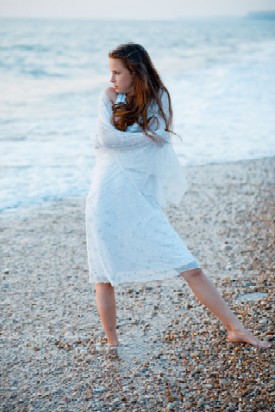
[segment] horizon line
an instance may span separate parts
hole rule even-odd
[[[65,20],[81,20],[116,21],[148,21],[154,20],[157,21],[163,21],[191,19],[212,18],[228,18],[245,17],[249,14],[237,14],[227,15],[221,14],[219,15],[215,14],[212,15],[198,15],[180,16],[170,17],[164,18],[166,17],[153,18],[155,17],[147,18],[132,18],[128,17],[120,18],[93,17],[81,16],[22,16],[1,16],[0,14],[0,19],[44,19]]]
[[[0,19],[12,19],[16,20],[21,19],[28,20],[32,19],[43,20],[70,20],[93,21],[171,21],[192,20],[196,19],[231,18],[264,17],[268,17],[269,14],[274,16],[275,12],[275,9],[259,9],[261,10],[248,11],[244,13],[236,14],[218,14],[188,15],[169,17],[157,17],[159,18],[150,17],[146,18],[142,17],[132,18],[128,17],[110,18],[103,17],[81,16],[52,16],[48,15],[44,16],[40,16],[36,15],[32,16],[22,16],[4,15],[0,15]]]

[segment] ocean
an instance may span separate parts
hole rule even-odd
[[[102,89],[110,85],[110,75],[108,65],[108,51],[125,42],[132,41],[142,44],[148,51],[172,97],[174,116],[174,130],[182,140],[173,135],[173,144],[180,161],[183,166],[227,162],[239,160],[275,156],[275,29],[274,20],[230,17],[163,21],[115,21],[12,19],[0,20],[0,190],[0,211],[16,210],[45,201],[87,195],[95,159],[91,140],[96,132],[97,104],[99,94]]]

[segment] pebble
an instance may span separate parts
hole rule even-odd
[[[95,393],[99,393],[105,391],[107,388],[103,386],[101,386],[93,388],[93,390]]]
[[[268,293],[264,292],[257,292],[253,293],[249,293],[241,295],[237,297],[237,300],[248,301],[252,300],[252,301],[260,299],[268,296]]]
[[[261,324],[267,324],[268,322],[268,320],[266,319],[262,319],[258,322]]]

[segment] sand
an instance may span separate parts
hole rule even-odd
[[[2,372],[0,399],[1,411],[169,411],[272,411],[272,366],[270,360],[273,351],[227,342],[222,324],[195,299],[183,278],[178,278],[142,283],[138,282],[116,286],[118,336],[127,345],[109,352],[95,303],[95,286],[88,282],[84,216],[85,198],[72,198],[43,204],[24,210],[3,214],[1,221],[1,308],[3,323],[1,335],[1,366]],[[272,341],[272,291],[274,252],[274,171],[275,161],[271,158],[185,168],[190,188],[179,207],[168,207],[165,212],[173,225],[201,264],[204,271],[213,281],[243,324],[261,339]]]

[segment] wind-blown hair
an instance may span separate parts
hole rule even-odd
[[[155,133],[150,130],[149,125],[150,121],[147,117],[147,110],[152,102],[156,102],[159,108],[159,113],[166,123],[166,131],[173,133],[170,129],[172,125],[172,117],[173,115],[170,96],[157,71],[153,64],[149,55],[142,45],[132,43],[122,44],[112,51],[109,52],[109,57],[115,59],[119,59],[125,67],[129,70],[133,77],[134,94],[130,101],[125,104],[118,103],[113,105],[113,114],[111,120],[114,126],[118,129],[124,131],[131,125],[136,122],[142,127],[144,133],[149,137],[154,139],[152,135]],[[161,94],[167,92],[169,111],[168,118],[164,112],[161,101]],[[150,136],[148,133],[150,131]]]

